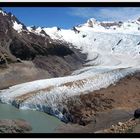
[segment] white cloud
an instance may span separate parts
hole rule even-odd
[[[136,18],[140,17],[140,8],[128,7],[115,7],[117,8],[109,7],[97,7],[89,8],[85,8],[81,7],[83,8],[71,8],[71,12],[70,14],[74,16],[78,16],[84,18],[91,18],[91,17],[95,18],[99,20],[113,20],[117,21],[121,20],[122,21],[132,19],[138,19]]]

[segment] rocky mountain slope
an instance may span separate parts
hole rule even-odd
[[[104,98],[100,93],[103,88],[107,89],[111,86],[118,83],[118,81],[128,76],[139,72],[140,68],[140,24],[139,20],[124,22],[100,22],[90,18],[87,23],[76,26],[69,30],[61,29],[58,27],[49,28],[33,27],[27,27],[21,23],[11,14],[7,14],[1,10],[1,25],[3,25],[1,38],[6,45],[0,46],[5,50],[2,55],[5,53],[9,56],[4,58],[2,65],[6,71],[1,70],[0,77],[2,80],[3,88],[10,87],[0,91],[0,102],[11,104],[21,109],[32,109],[46,112],[57,117],[66,122],[72,121],[70,122],[80,123],[84,125],[88,122],[84,117],[85,121],[78,119],[87,109],[91,114],[91,118],[96,111],[112,109],[112,103],[116,103],[118,98],[115,98],[116,92],[121,92],[116,90],[113,99],[108,96]],[[36,80],[43,78],[45,80]],[[97,103],[101,101],[102,105]],[[96,96],[96,91],[99,91]],[[26,81],[27,83],[21,83]],[[123,92],[123,95],[127,94]],[[8,41],[4,40],[7,38]]]
[[[79,50],[74,50],[73,46],[71,49],[68,47],[73,45],[69,44],[71,43],[61,42],[63,41],[52,40],[45,32],[44,36],[37,35],[36,33],[29,32],[25,25],[18,20],[15,16],[10,13],[3,12],[1,8],[0,13],[0,89],[1,89],[17,84],[25,82],[30,81],[47,78],[62,76],[70,74],[72,71],[76,69],[81,67],[84,62],[85,58],[86,60],[86,55],[80,53]]]

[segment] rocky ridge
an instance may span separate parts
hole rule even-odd
[[[86,60],[86,55],[82,54],[81,54],[79,50],[75,50],[73,47],[69,48],[69,46],[73,46],[71,44],[57,40],[52,40],[46,33],[43,37],[35,33],[29,32],[26,26],[22,23],[11,13],[8,13],[4,12],[1,8],[0,13],[0,72],[0,82],[0,89],[1,89],[17,84],[34,80],[49,78],[68,75],[69,74],[74,70],[79,68],[83,65],[85,58]]]

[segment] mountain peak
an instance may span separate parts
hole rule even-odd
[[[4,12],[2,8],[0,8],[0,12],[3,16],[7,15],[5,11]]]
[[[87,20],[86,25],[89,27],[93,27],[93,25],[97,23],[97,20],[95,18],[91,18]]]

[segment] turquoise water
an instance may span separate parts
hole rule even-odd
[[[57,127],[61,124],[62,124],[64,123],[60,121],[60,120],[55,117],[54,117],[42,112],[29,110],[21,110],[14,107],[10,105],[5,104],[1,104],[0,102],[0,119],[23,119],[27,121],[31,124],[32,128],[33,128],[32,133],[54,133],[56,128]]]

